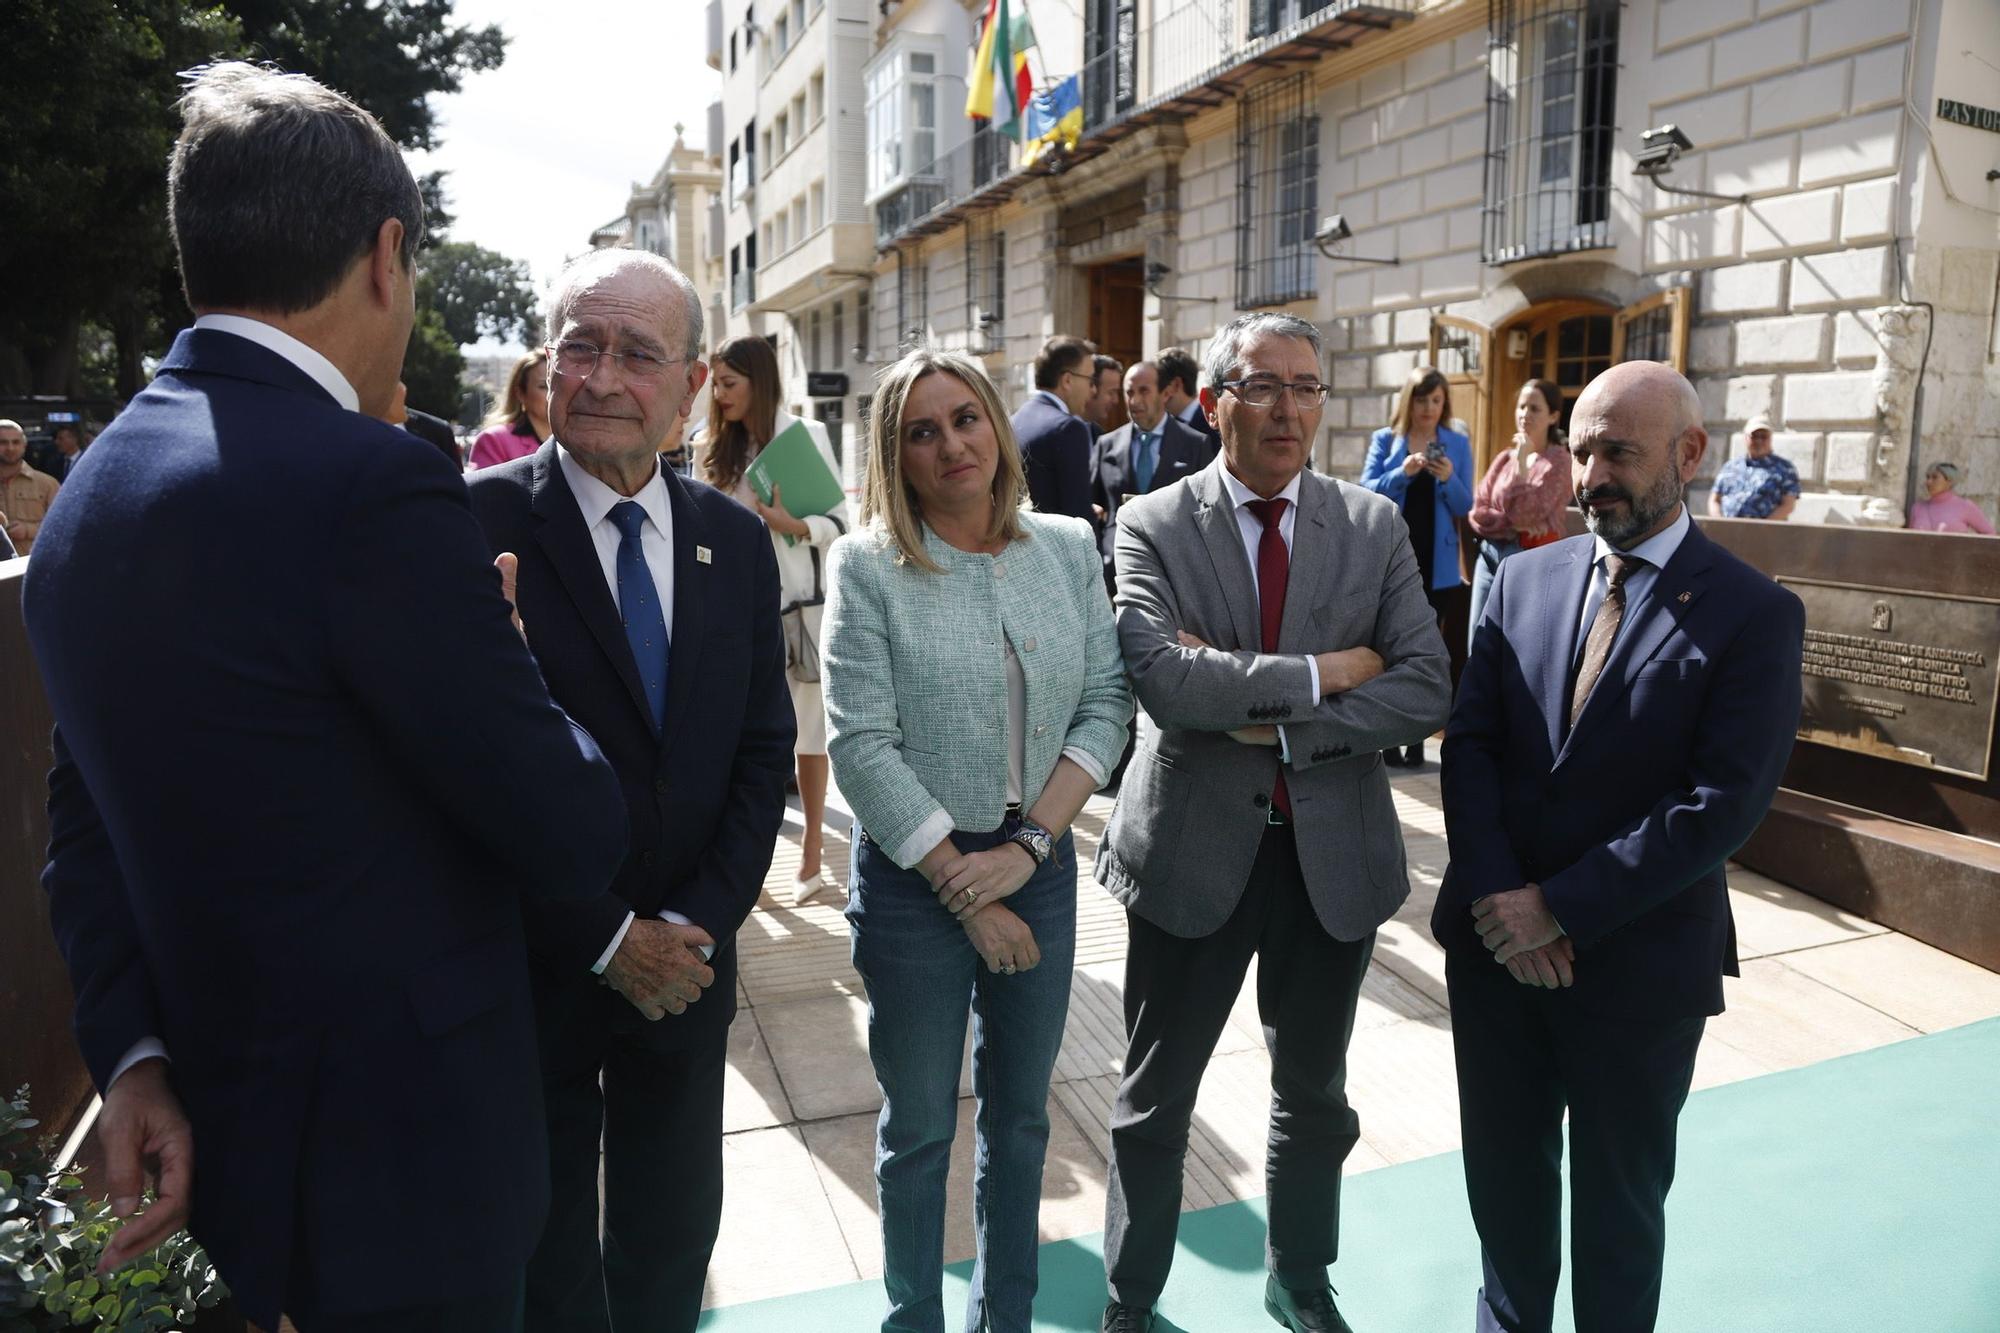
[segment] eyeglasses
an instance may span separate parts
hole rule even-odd
[[[1312,381],[1283,383],[1272,379],[1249,379],[1222,382],[1218,387],[1230,391],[1248,406],[1262,408],[1274,406],[1283,392],[1289,390],[1299,408],[1315,408],[1323,404],[1331,388],[1327,383]]]
[[[636,383],[651,383],[661,378],[670,365],[685,364],[686,358],[663,358],[645,350],[608,351],[592,343],[579,340],[563,340],[549,346],[552,367],[558,375],[581,379],[587,378],[595,372],[602,358],[609,357],[617,361],[627,378]]]

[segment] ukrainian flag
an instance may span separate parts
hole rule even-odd
[[[1034,95],[1029,101],[1026,117],[1026,146],[1022,159],[1023,167],[1031,165],[1046,148],[1059,142],[1065,149],[1073,148],[1080,138],[1083,125],[1080,91],[1080,75],[1072,74],[1046,91]]]

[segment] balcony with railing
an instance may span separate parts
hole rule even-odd
[[[1085,0],[1085,60],[1080,75],[1083,127],[1080,141],[1068,152],[1045,152],[1024,172],[1019,145],[983,129],[910,176],[900,190],[875,202],[876,239],[879,246],[946,227],[968,206],[998,202],[1012,194],[1028,172],[1051,174],[1070,169],[1154,123],[1187,117],[1233,100],[1245,86],[1274,67],[1306,64],[1352,47],[1415,17],[1421,0],[1186,0],[1141,28],[1133,0]]]

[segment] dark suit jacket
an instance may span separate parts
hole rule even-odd
[[[1092,501],[1106,512],[1098,540],[1107,578],[1113,570],[1117,512],[1125,494],[1137,493],[1131,474],[1130,447],[1137,428],[1130,422],[1100,437],[1091,464]],[[1220,443],[1191,430],[1167,413],[1160,422],[1161,437],[1153,476],[1144,494],[1155,491],[1202,470],[1216,456]]]
[[[1220,441],[1219,430],[1209,422],[1206,415],[1197,405],[1190,420],[1182,421],[1182,424],[1209,438],[1219,450]],[[1174,414],[1169,413],[1176,421],[1181,419]]]
[[[1090,467],[1093,443],[1088,423],[1044,399],[1038,392],[1010,418],[1023,458],[1030,496],[1037,511],[1077,517],[1096,524],[1090,505]]]
[[[413,409],[406,409],[406,418],[403,427],[407,432],[437,448],[443,456],[462,471],[464,466],[464,458],[450,423],[433,415]]]
[[[1630,615],[1576,726],[1563,729],[1595,539],[1585,535],[1521,553],[1503,563],[1473,643],[1443,746],[1443,789],[1451,860],[1431,922],[1446,949],[1468,958],[1485,954],[1469,912],[1480,896],[1537,883],[1578,950],[1570,1002],[1630,1018],[1674,1018],[1722,1012],[1722,974],[1736,974],[1734,933],[1723,864],[1752,833],[1769,807],[1792,746],[1800,711],[1803,608],[1798,598],[1710,541],[1695,525]]]
[[[735,1012],[735,932],[756,904],[781,825],[795,729],[778,608],[779,585],[771,537],[757,516],[718,490],[667,471],[675,565],[665,723],[656,735],[610,587],[551,441],[531,455],[471,474],[468,491],[492,552],[512,551],[518,556],[517,602],[529,641],[552,694],[596,737],[617,770],[631,832],[629,852],[609,888],[588,901],[531,905],[529,919],[537,1002],[545,1041],[569,1023],[612,1024],[661,1049],[723,1034]],[[652,916],[665,907],[692,919],[717,941],[714,984],[685,1013],[652,1023],[589,971],[630,911]]]
[[[552,702],[510,616],[457,472],[406,432],[341,408],[307,375],[265,348],[225,332],[182,332],[156,377],[82,458],[39,534],[25,591],[27,624],[57,721],[46,884],[54,928],[76,984],[76,1035],[99,1087],[138,1038],[161,1037],[193,1126],[196,1158],[192,1226],[251,1319],[272,1328],[284,1303],[342,1312],[412,1306],[519,1274],[547,1206],[545,1135],[519,902],[523,892],[572,899],[600,893],[621,858],[626,830],[610,765]],[[422,1182],[422,1263],[412,1262],[408,1229],[383,1224],[384,1202],[405,1197]]]

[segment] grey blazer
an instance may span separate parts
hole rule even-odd
[[[1307,471],[1302,478],[1278,654],[1262,654],[1256,584],[1222,477],[1220,456],[1200,473],[1123,506],[1116,541],[1116,611],[1122,654],[1142,707],[1137,744],[1097,861],[1097,880],[1139,916],[1180,938],[1197,938],[1218,930],[1241,899],[1263,832],[1279,763],[1277,749],[1235,742],[1227,731],[1267,723],[1282,724],[1290,745],[1286,777],[1304,879],[1317,916],[1335,938],[1357,941],[1391,916],[1409,894],[1404,850],[1380,749],[1416,742],[1441,727],[1451,704],[1448,658],[1397,506],[1378,494]],[[1366,645],[1384,658],[1385,673],[1358,689],[1310,704],[1311,672],[1304,655]],[[1176,641],[1183,628],[1213,647],[1188,650]]]

